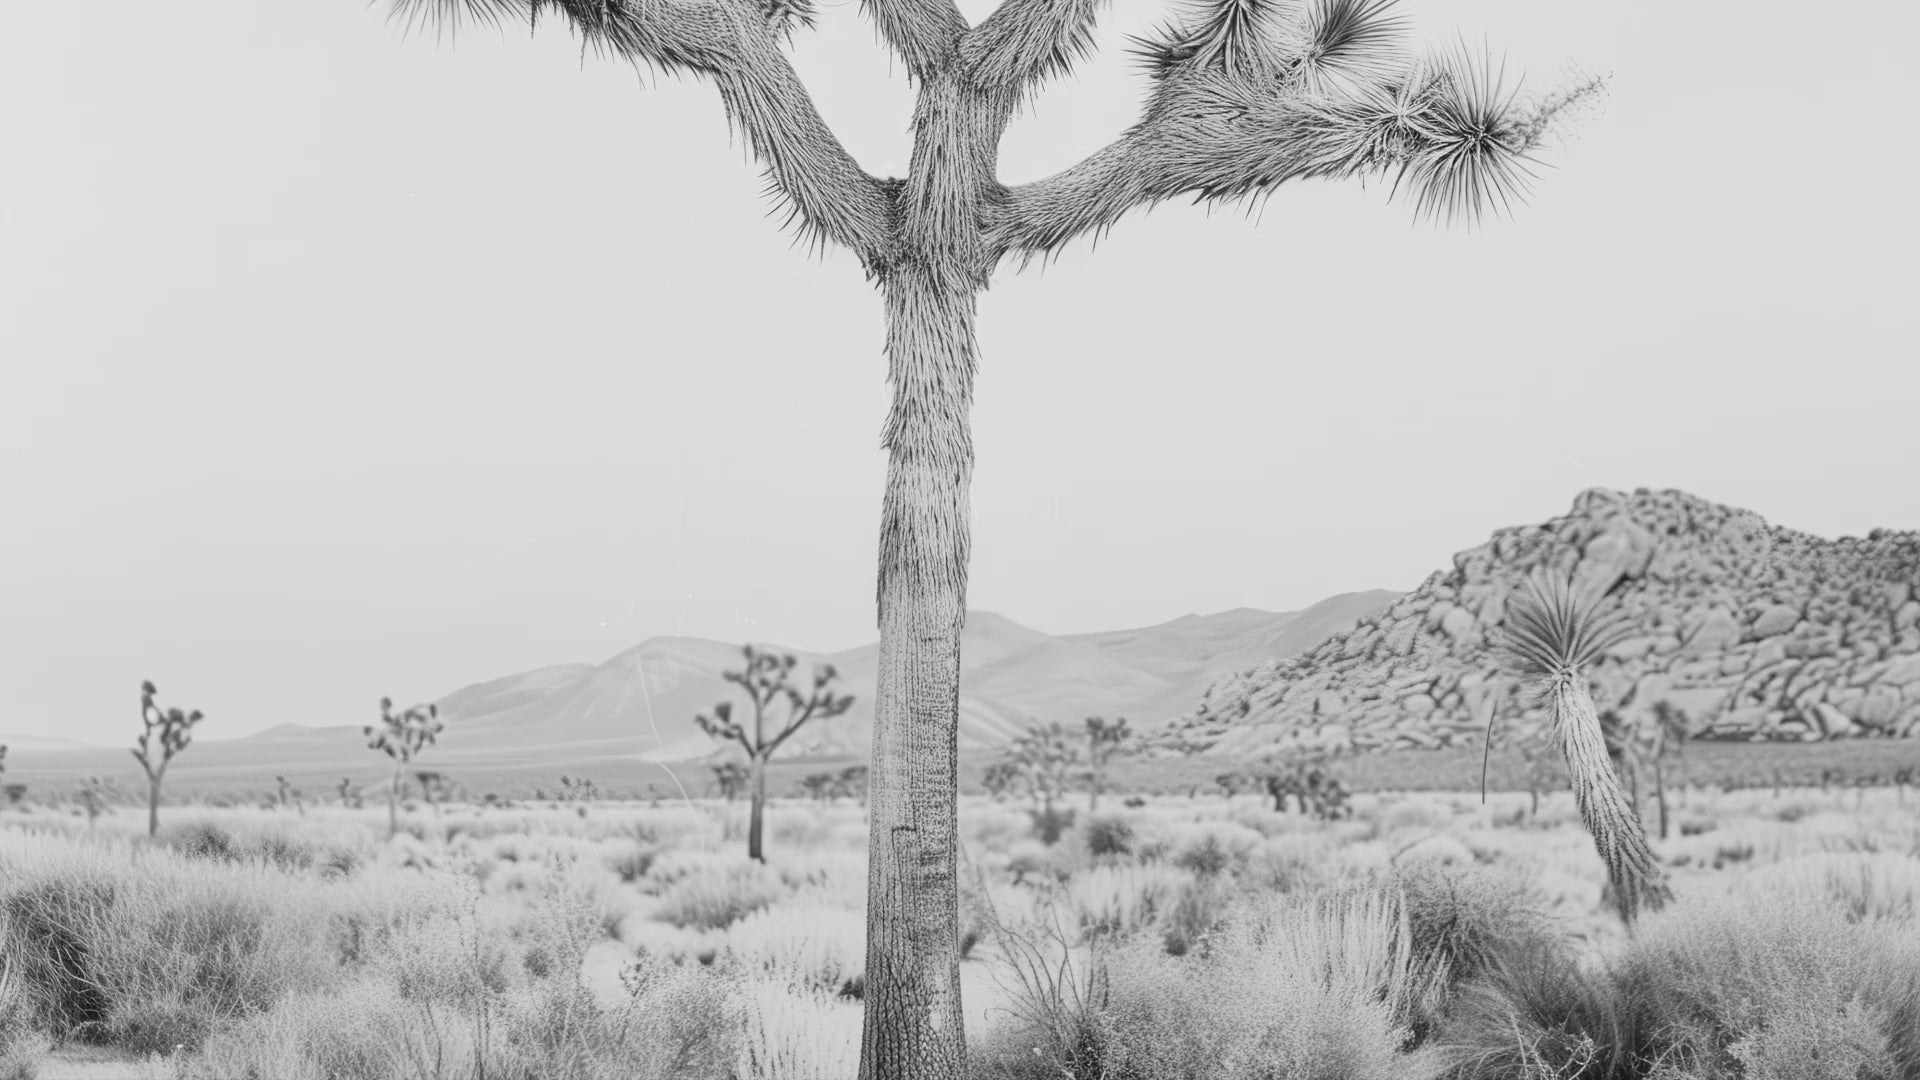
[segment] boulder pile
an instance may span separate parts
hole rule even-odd
[[[1490,715],[1536,718],[1540,715],[1496,664],[1488,633],[1502,624],[1506,599],[1536,569],[1572,576],[1580,587],[1606,591],[1637,618],[1638,630],[1592,671],[1596,704],[1635,721],[1663,699],[1685,712],[1695,738],[1786,740],[1920,736],[1920,532],[1876,530],[1868,537],[1830,540],[1770,525],[1758,515],[1674,491],[1591,489],[1577,497],[1569,513],[1544,524],[1502,529],[1379,614],[1304,654],[1217,680],[1194,712],[1171,725],[1156,741],[1163,748],[1231,757],[1284,748],[1338,750],[1448,746],[1486,727]]]

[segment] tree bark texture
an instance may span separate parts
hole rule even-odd
[[[758,755],[750,757],[751,788],[748,839],[748,856],[755,861],[765,862],[763,850],[763,828],[766,799],[766,779],[767,765],[766,760]]]
[[[957,74],[937,73],[923,81],[914,121],[914,152],[898,201],[900,253],[883,282],[887,356],[894,397],[883,440],[890,456],[882,516],[878,597],[880,645],[869,797],[868,941],[860,1080],[954,1080],[964,1070],[965,1046],[960,1004],[957,872],[957,733],[960,648],[969,547],[969,487],[973,456],[968,416],[976,361],[975,302],[992,266],[981,227],[987,196],[999,190],[993,176],[998,141],[1012,107],[1010,99],[967,85]]]

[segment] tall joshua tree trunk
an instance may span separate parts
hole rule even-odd
[[[998,144],[1016,103],[1090,52],[1103,0],[1007,0],[972,25],[952,0],[863,0],[861,7],[917,88],[909,176],[883,179],[867,174],[830,132],[780,47],[784,36],[815,21],[812,0],[391,0],[399,12],[430,18],[561,17],[591,45],[656,69],[708,76],[805,239],[850,250],[883,292],[892,404],[883,441],[891,456],[881,524],[878,620],[881,637],[871,773],[868,955],[860,1080],[957,1080],[965,1067],[958,978],[956,746],[960,634],[965,612],[975,300],[999,261],[1041,259],[1080,237],[1105,232],[1132,210],[1186,195],[1213,202],[1263,196],[1288,180],[1389,175],[1412,192],[1418,213],[1473,216],[1522,192],[1522,162],[1562,110],[1598,89],[1596,82],[1517,110],[1488,65],[1465,55],[1414,64],[1393,44],[1399,24],[1384,1],[1328,0],[1298,6],[1265,0],[1201,0],[1187,16],[1138,42],[1154,82],[1142,119],[1101,151],[1048,178],[1009,187],[994,178]]]
[[[764,810],[766,798],[766,783],[767,763],[763,757],[756,755],[750,758],[750,802],[748,840],[748,854],[752,860],[764,862],[763,837]]]
[[[955,1076],[965,1059],[960,1002],[957,870],[957,735],[960,650],[969,549],[969,488],[973,458],[969,417],[976,353],[974,300],[988,269],[975,206],[991,180],[996,148],[1008,112],[949,74],[926,84],[915,117],[916,145],[900,200],[902,233],[915,239],[911,259],[885,283],[886,345],[894,397],[883,440],[890,454],[880,539],[879,616],[880,644],[869,796],[869,920],[866,984],[896,1006],[864,1027],[859,1077]]]
[[[163,767],[149,777],[149,837],[157,836],[159,821],[159,809],[165,771]]]

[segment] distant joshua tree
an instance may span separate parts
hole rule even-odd
[[[1032,814],[1043,841],[1052,843],[1066,825],[1066,819],[1054,805],[1067,792],[1070,778],[1083,768],[1082,745],[1059,720],[1027,730],[1015,739],[1011,747],[1011,760],[1033,804]]]
[[[1660,909],[1672,897],[1664,875],[1650,848],[1636,808],[1627,797],[1612,766],[1588,684],[1586,669],[1634,629],[1620,610],[1602,612],[1599,602],[1576,597],[1571,583],[1563,579],[1529,578],[1526,594],[1508,602],[1506,627],[1498,639],[1507,664],[1518,674],[1535,682],[1549,709],[1551,729],[1565,760],[1580,813],[1608,870],[1612,891],[1623,918],[1630,924],[1642,909]]]
[[[600,798],[600,791],[592,780],[583,778],[570,778],[563,775],[560,779],[561,788],[560,801],[574,804],[577,815],[583,819],[587,816],[589,804]]]
[[[1086,717],[1089,794],[1089,811],[1097,810],[1098,800],[1106,785],[1107,766],[1113,757],[1127,751],[1131,745],[1133,733],[1129,730],[1127,721],[1124,717],[1110,722],[1101,717]]]
[[[747,789],[750,773],[747,767],[740,762],[728,761],[712,767],[715,777],[715,782],[724,800],[731,803]]]
[[[89,831],[93,829],[97,819],[104,811],[111,799],[111,790],[107,782],[101,777],[95,776],[84,780],[78,792],[79,801],[88,821]]]
[[[1013,760],[1001,760],[991,764],[983,771],[982,784],[996,802],[1002,801],[1021,779],[1020,767]]]
[[[405,770],[422,749],[435,742],[445,723],[437,716],[437,706],[433,704],[417,705],[397,714],[393,710],[391,698],[380,699],[381,728],[368,725],[363,728],[369,747],[386,753],[393,760],[393,771],[389,794],[389,840],[398,832],[398,807],[401,790],[405,782]]]
[[[732,702],[717,703],[711,715],[699,714],[695,721],[710,737],[737,742],[746,752],[750,777],[751,801],[748,837],[748,857],[763,862],[763,822],[766,797],[766,771],[769,760],[782,744],[810,720],[831,718],[845,713],[854,703],[853,695],[834,695],[832,685],[838,677],[834,666],[825,663],[814,667],[812,691],[804,693],[789,682],[798,659],[793,655],[762,652],[750,644],[743,647],[745,669],[725,672],[723,678],[742,687],[748,695],[752,712],[751,729],[732,719]],[[776,700],[785,700],[786,713],[774,732],[768,729],[769,711]]]
[[[149,786],[149,837],[157,835],[159,821],[158,813],[165,774],[172,760],[190,745],[192,730],[204,717],[198,709],[186,714],[177,708],[162,711],[154,701],[157,690],[151,680],[142,683],[141,711],[144,728],[132,753],[145,772]],[[157,748],[149,741],[157,735]],[[157,762],[153,756],[156,751],[159,755]]]
[[[291,804],[300,816],[305,817],[304,801],[301,792],[290,783],[284,775],[277,775],[275,779],[277,788],[276,797],[277,805],[283,808]]]

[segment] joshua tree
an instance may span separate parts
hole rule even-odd
[[[1115,755],[1127,751],[1133,736],[1124,717],[1110,722],[1101,717],[1090,717],[1085,720],[1087,741],[1089,792],[1089,811],[1097,810],[1098,797],[1105,788],[1107,766]]]
[[[186,714],[177,708],[161,710],[153,700],[157,691],[151,680],[142,683],[141,709],[144,728],[132,753],[145,772],[149,786],[149,837],[157,835],[160,798],[165,774],[173,758],[189,746],[193,727],[204,718],[199,709]],[[158,739],[157,749],[149,742],[156,735]],[[153,755],[156,750],[159,756],[157,762]]]
[[[1054,803],[1066,793],[1071,777],[1082,768],[1082,748],[1071,732],[1058,721],[1030,729],[1015,739],[1011,747],[1011,760],[1033,803],[1033,817],[1042,839],[1049,843],[1055,840],[1066,823],[1055,807]]]
[[[1231,802],[1235,795],[1244,790],[1253,782],[1253,778],[1242,772],[1236,770],[1221,773],[1215,777],[1215,784],[1224,791],[1227,801]]]
[[[288,781],[284,775],[276,775],[276,802],[279,807],[294,806],[299,814],[304,817],[304,801],[300,792]]]
[[[903,179],[869,176],[829,131],[780,46],[784,37],[815,20],[816,0],[390,0],[396,12],[451,21],[557,18],[602,52],[640,65],[707,76],[805,239],[850,249],[882,293],[893,404],[882,439],[891,456],[882,511],[877,599],[880,645],[872,762],[867,975],[860,1080],[950,1080],[966,1071],[959,996],[956,775],[960,641],[969,553],[970,428],[977,298],[1002,262],[1030,263],[1114,226],[1129,210],[1184,196],[1215,201],[1263,197],[1288,180],[1390,175],[1424,214],[1473,216],[1520,194],[1524,158],[1540,144],[1552,118],[1594,84],[1520,108],[1485,65],[1465,57],[1414,64],[1398,50],[1390,0],[1200,0],[1188,15],[1136,43],[1154,81],[1141,119],[1109,146],[1052,177],[1008,188],[995,177],[997,147],[1016,109],[1091,50],[1103,0],[1007,0],[974,26],[951,0],[863,0],[862,6],[917,88],[912,155]]]
[[[1675,757],[1681,768],[1681,793],[1685,793],[1684,748],[1690,733],[1690,722],[1685,712],[1666,699],[1655,701],[1636,729],[1634,743],[1635,754],[1647,763],[1652,772],[1655,798],[1659,816],[1659,835],[1663,840],[1669,836],[1669,809],[1665,781],[1665,759]]]
[[[712,767],[715,777],[715,781],[725,801],[731,802],[746,789],[750,774],[746,766],[739,762],[729,761]]]
[[[583,819],[587,816],[589,804],[601,796],[596,784],[591,780],[583,778],[570,778],[564,775],[560,778],[561,788],[561,801],[575,804],[576,814]]]
[[[391,698],[380,699],[381,727],[365,726],[362,731],[368,738],[368,747],[386,753],[393,762],[392,780],[389,789],[389,840],[397,835],[399,798],[405,782],[405,770],[420,751],[435,742],[445,723],[437,716],[437,706],[433,704],[416,705],[400,713],[394,713]]]
[[[983,772],[982,785],[996,802],[1003,800],[1006,794],[1019,782],[1021,775],[1019,764],[1011,760],[1001,760],[990,764]]]
[[[751,730],[732,719],[732,703],[717,703],[711,716],[700,713],[695,721],[710,737],[735,741],[746,750],[751,790],[748,848],[750,858],[763,862],[763,823],[766,794],[766,768],[771,757],[783,743],[811,719],[838,717],[853,705],[853,695],[834,695],[831,685],[838,677],[833,665],[823,664],[814,667],[812,691],[804,694],[789,682],[798,660],[793,655],[762,652],[750,644],[743,647],[746,664],[743,670],[725,672],[723,677],[746,690],[752,711]],[[786,701],[786,716],[773,734],[768,733],[769,710],[777,699]]]
[[[1505,660],[1520,675],[1535,682],[1547,706],[1551,728],[1563,754],[1581,816],[1607,868],[1612,889],[1623,917],[1630,925],[1642,908],[1659,909],[1671,896],[1662,872],[1649,847],[1637,810],[1627,798],[1610,763],[1585,670],[1634,629],[1621,610],[1602,611],[1597,602],[1575,596],[1569,581],[1530,578],[1526,594],[1507,603],[1507,629],[1499,636]]]
[[[110,800],[110,788],[103,778],[96,776],[84,780],[79,790],[79,801],[88,821],[90,831],[94,828],[96,820],[104,810]]]
[[[362,800],[353,792],[350,778],[343,777],[337,786],[340,802],[343,808],[359,808],[362,804]]]

